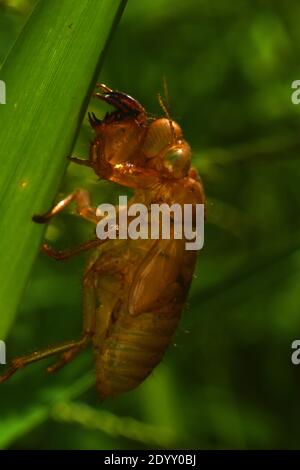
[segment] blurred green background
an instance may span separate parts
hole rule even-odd
[[[193,160],[202,175],[208,199],[205,248],[199,254],[197,270],[181,324],[164,360],[145,383],[131,393],[100,403],[94,385],[92,353],[88,351],[54,377],[44,374],[46,363],[36,364],[20,372],[0,388],[0,448],[28,449],[239,448],[300,448],[300,368],[291,363],[291,342],[300,337],[300,221],[299,108],[291,103],[291,83],[300,77],[300,4],[275,0],[154,0],[145,2],[130,0],[109,48],[100,80],[139,99],[151,113],[160,114],[157,98],[164,75],[168,82],[172,115],[181,125],[193,149]],[[86,259],[85,255],[60,264],[39,254],[21,304],[19,314],[7,340],[8,357],[23,354],[79,335],[81,328],[81,278]],[[4,59],[35,4],[29,0],[0,0],[0,64]],[[97,203],[115,201],[125,190],[106,182],[99,182],[89,169],[69,166],[61,190],[61,196],[77,186],[90,187]],[[48,226],[46,238],[54,245],[61,248],[75,245],[91,236],[93,228],[67,211]],[[92,134],[85,119],[74,151],[75,155],[83,157],[87,155]],[[100,116],[105,110],[92,101],[89,108]]]

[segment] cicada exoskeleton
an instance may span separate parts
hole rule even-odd
[[[178,325],[192,279],[196,260],[196,251],[186,251],[184,237],[180,239],[172,236],[168,239],[112,239],[100,240],[96,238],[77,247],[63,252],[56,251],[47,245],[43,245],[43,251],[58,260],[67,258],[84,250],[93,249],[83,277],[83,333],[80,340],[70,342],[12,360],[9,370],[0,379],[4,381],[20,368],[30,363],[49,356],[58,355],[58,361],[47,370],[54,372],[69,362],[88,345],[92,344],[95,353],[97,386],[101,398],[128,391],[139,385],[160,361]],[[133,189],[133,197],[128,204],[141,203],[149,207],[153,204],[188,204],[195,206],[204,202],[204,193],[197,171],[191,167],[191,151],[188,143],[184,140],[180,126],[172,120],[167,112],[164,118],[150,119],[144,108],[133,98],[123,93],[112,90],[104,85],[98,85],[99,91],[95,96],[113,106],[116,110],[107,114],[102,121],[93,114],[88,116],[95,133],[95,138],[91,145],[89,159],[83,160],[72,157],[71,162],[90,167],[99,177]],[[35,222],[44,223],[74,201],[79,215],[98,225],[101,216],[91,204],[87,190],[77,189],[42,216],[34,216]]]

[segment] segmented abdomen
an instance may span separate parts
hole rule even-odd
[[[168,306],[169,313],[165,309],[160,312],[143,313],[136,316],[122,314],[116,323],[112,326],[111,330],[104,341],[101,351],[96,352],[97,389],[102,399],[131,390],[138,386],[151,372],[156,365],[160,362],[165,351],[170,342],[179,322],[182,306]]]

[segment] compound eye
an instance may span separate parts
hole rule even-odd
[[[163,152],[172,146],[177,145],[177,142],[182,139],[182,133],[181,129],[177,123],[166,118],[159,118],[150,124],[146,136],[143,146],[142,150],[146,157],[147,158],[154,158],[158,156],[162,156]]]
[[[190,159],[191,153],[189,145],[185,142],[184,142],[168,150],[164,156],[164,166],[168,171],[168,172],[173,174],[174,177],[179,177],[186,176],[190,167]]]

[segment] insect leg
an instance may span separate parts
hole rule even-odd
[[[95,171],[97,175],[104,179],[115,182],[121,185],[134,189],[144,189],[152,186],[161,181],[161,176],[157,171],[151,168],[142,168],[134,164],[122,163],[114,165],[103,159],[97,160],[97,145],[91,145],[91,159],[96,162],[95,165]]]
[[[80,352],[88,346],[94,334],[95,328],[95,323],[96,299],[94,283],[93,271],[91,268],[84,278],[83,289],[83,332],[80,340],[72,340],[60,345],[51,347],[44,350],[35,352],[27,356],[22,356],[11,361],[10,366],[7,372],[0,376],[0,383],[5,381],[21,368],[27,365],[52,356],[57,354],[61,354],[59,361],[52,366],[47,368],[47,372],[52,373],[59,369],[68,363]]]
[[[79,216],[84,218],[89,221],[96,223],[100,220],[96,215],[96,209],[91,206],[90,198],[89,194],[86,190],[78,189],[73,192],[57,203],[54,207],[44,214],[40,215],[33,215],[33,221],[37,223],[45,223],[49,221],[53,217],[59,213],[73,201],[74,201],[76,205],[76,209]]]
[[[124,93],[112,90],[105,85],[101,84],[97,84],[96,87],[102,91],[99,93],[95,93],[93,96],[113,106],[118,109],[121,113],[125,114],[140,115],[146,115],[145,109],[143,107],[139,102],[130,96]]]
[[[47,368],[47,372],[51,373],[55,372],[63,367],[74,359],[76,355],[86,348],[90,342],[94,334],[95,328],[96,295],[95,294],[94,278],[91,271],[84,277],[83,288],[83,331],[81,340],[74,344],[72,348],[62,354],[57,362],[53,365]]]
[[[90,167],[91,165],[90,161],[86,159],[82,159],[77,157],[69,156],[68,158],[70,161],[79,165],[86,166]]]
[[[27,356],[22,356],[15,359],[11,361],[8,371],[2,375],[0,375],[0,383],[4,382],[12,376],[16,372],[20,369],[29,364],[33,363],[51,356],[68,350],[73,348],[79,341],[71,341],[66,343],[56,346],[48,348],[42,351],[37,351]]]
[[[92,239],[77,246],[70,249],[62,250],[56,250],[47,244],[42,245],[42,251],[50,257],[57,260],[65,260],[84,251],[88,250],[97,246],[98,246],[108,240]]]
[[[46,213],[42,215],[34,215],[32,220],[38,223],[45,223],[60,212],[73,201],[75,202],[77,212],[81,218],[82,217],[91,222],[98,223],[102,217],[96,215],[96,209],[91,206],[89,193],[85,190],[81,189],[77,189],[60,201],[51,209]],[[42,251],[51,257],[57,260],[65,260],[84,251],[95,247],[107,240],[94,239],[83,243],[71,249],[57,251],[47,244],[42,245]]]

